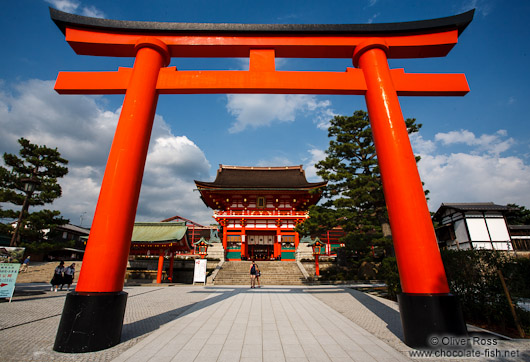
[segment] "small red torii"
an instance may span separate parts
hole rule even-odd
[[[119,57],[136,57],[133,68],[121,68],[114,72],[60,72],[54,89],[61,94],[126,94],[111,149],[76,291],[67,297],[54,349],[65,352],[95,351],[119,344],[127,295],[123,290],[127,259],[150,136],[159,94],[257,93],[280,94],[344,94],[365,96],[380,168],[403,292],[399,301],[406,344],[412,346],[428,346],[427,337],[431,335],[462,335],[467,333],[458,303],[450,293],[418,170],[397,96],[463,96],[470,90],[464,74],[409,74],[400,69],[389,69],[387,58],[445,57],[458,41],[458,37],[472,20],[474,10],[456,16],[422,21],[379,24],[220,24],[172,23],[121,21],[83,17],[50,9],[51,18],[65,35],[66,40],[77,54]],[[249,57],[249,71],[181,71],[168,66],[172,57]],[[350,58],[355,66],[343,72],[276,71],[275,58]],[[88,333],[94,336],[90,341],[80,337]]]

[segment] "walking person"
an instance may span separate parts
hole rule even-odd
[[[63,283],[66,284],[67,284],[67,290],[69,291],[74,278],[75,272],[75,263],[73,263],[65,269],[64,274],[64,278]],[[61,289],[62,291],[62,287],[61,285]]]
[[[256,278],[258,268],[254,260],[252,260],[252,264],[250,266],[250,272],[251,284],[251,288],[255,288]]]
[[[51,290],[57,293],[58,285],[63,285],[63,281],[64,265],[64,261],[61,261],[59,265],[55,268],[53,277],[51,281],[52,286]]]
[[[256,264],[256,281],[258,286],[256,287],[261,288],[260,281],[261,272],[258,266]]]
[[[31,256],[27,256],[27,257],[23,262],[22,266],[20,270],[20,272],[27,272],[29,267],[30,257]]]

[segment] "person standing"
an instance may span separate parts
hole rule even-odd
[[[51,290],[55,292],[57,292],[58,286],[63,284],[63,280],[64,266],[64,261],[61,261],[59,265],[55,268],[53,277],[51,281],[52,286]]]
[[[74,278],[75,272],[75,263],[73,263],[65,269],[64,274],[64,279],[63,283],[66,284],[67,284],[67,290],[69,291]],[[61,289],[62,291],[62,287],[61,285]]]
[[[250,266],[250,272],[251,284],[251,288],[255,288],[256,278],[258,268],[253,259],[252,262]]]
[[[258,266],[256,264],[256,281],[258,286],[256,287],[261,288],[260,281],[261,272]]]
[[[27,272],[29,267],[30,257],[31,256],[27,256],[27,257],[23,262],[22,266],[20,270],[20,272]]]

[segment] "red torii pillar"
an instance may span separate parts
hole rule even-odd
[[[365,95],[378,156],[403,291],[399,298],[405,341],[409,346],[429,346],[428,336],[437,335],[463,335],[467,333],[458,302],[450,293],[414,157],[399,104],[398,95],[465,95],[469,90],[465,76],[457,74],[406,74],[401,70],[388,68],[387,58],[405,58],[445,56],[457,42],[458,36],[472,20],[473,11],[448,18],[406,23],[357,25],[319,25],[187,24],[173,23],[148,27],[149,23],[95,19],[67,14],[51,9],[52,17],[76,52],[87,55],[136,57],[133,69],[121,68],[116,72],[60,72],[54,89],[63,94],[125,94],[124,104],[110,153],[79,280],[75,292],[68,294],[56,339],[54,349],[63,352],[87,352],[107,348],[119,343],[127,295],[122,290],[133,225],[158,93],[257,93],[350,94]],[[193,57],[250,57],[249,71],[180,71],[167,67],[171,55]],[[275,71],[275,57],[297,57],[352,58],[357,69],[348,68],[346,72],[305,72]],[[222,242],[226,246],[226,230]]]

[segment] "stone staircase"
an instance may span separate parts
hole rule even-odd
[[[261,272],[260,282],[262,286],[277,285],[304,285],[305,279],[296,262],[286,261],[258,261],[257,264]],[[224,263],[213,282],[214,285],[250,285],[250,276],[249,271],[251,262],[247,261],[230,261]]]
[[[27,272],[19,272],[16,283],[31,283],[40,282],[49,283],[53,276],[55,268],[59,265],[59,261],[49,262],[30,262],[29,267]],[[73,263],[77,264],[76,265],[76,271],[74,277],[74,283],[77,282],[78,277],[81,269],[82,263],[81,261],[65,261],[65,267]]]

